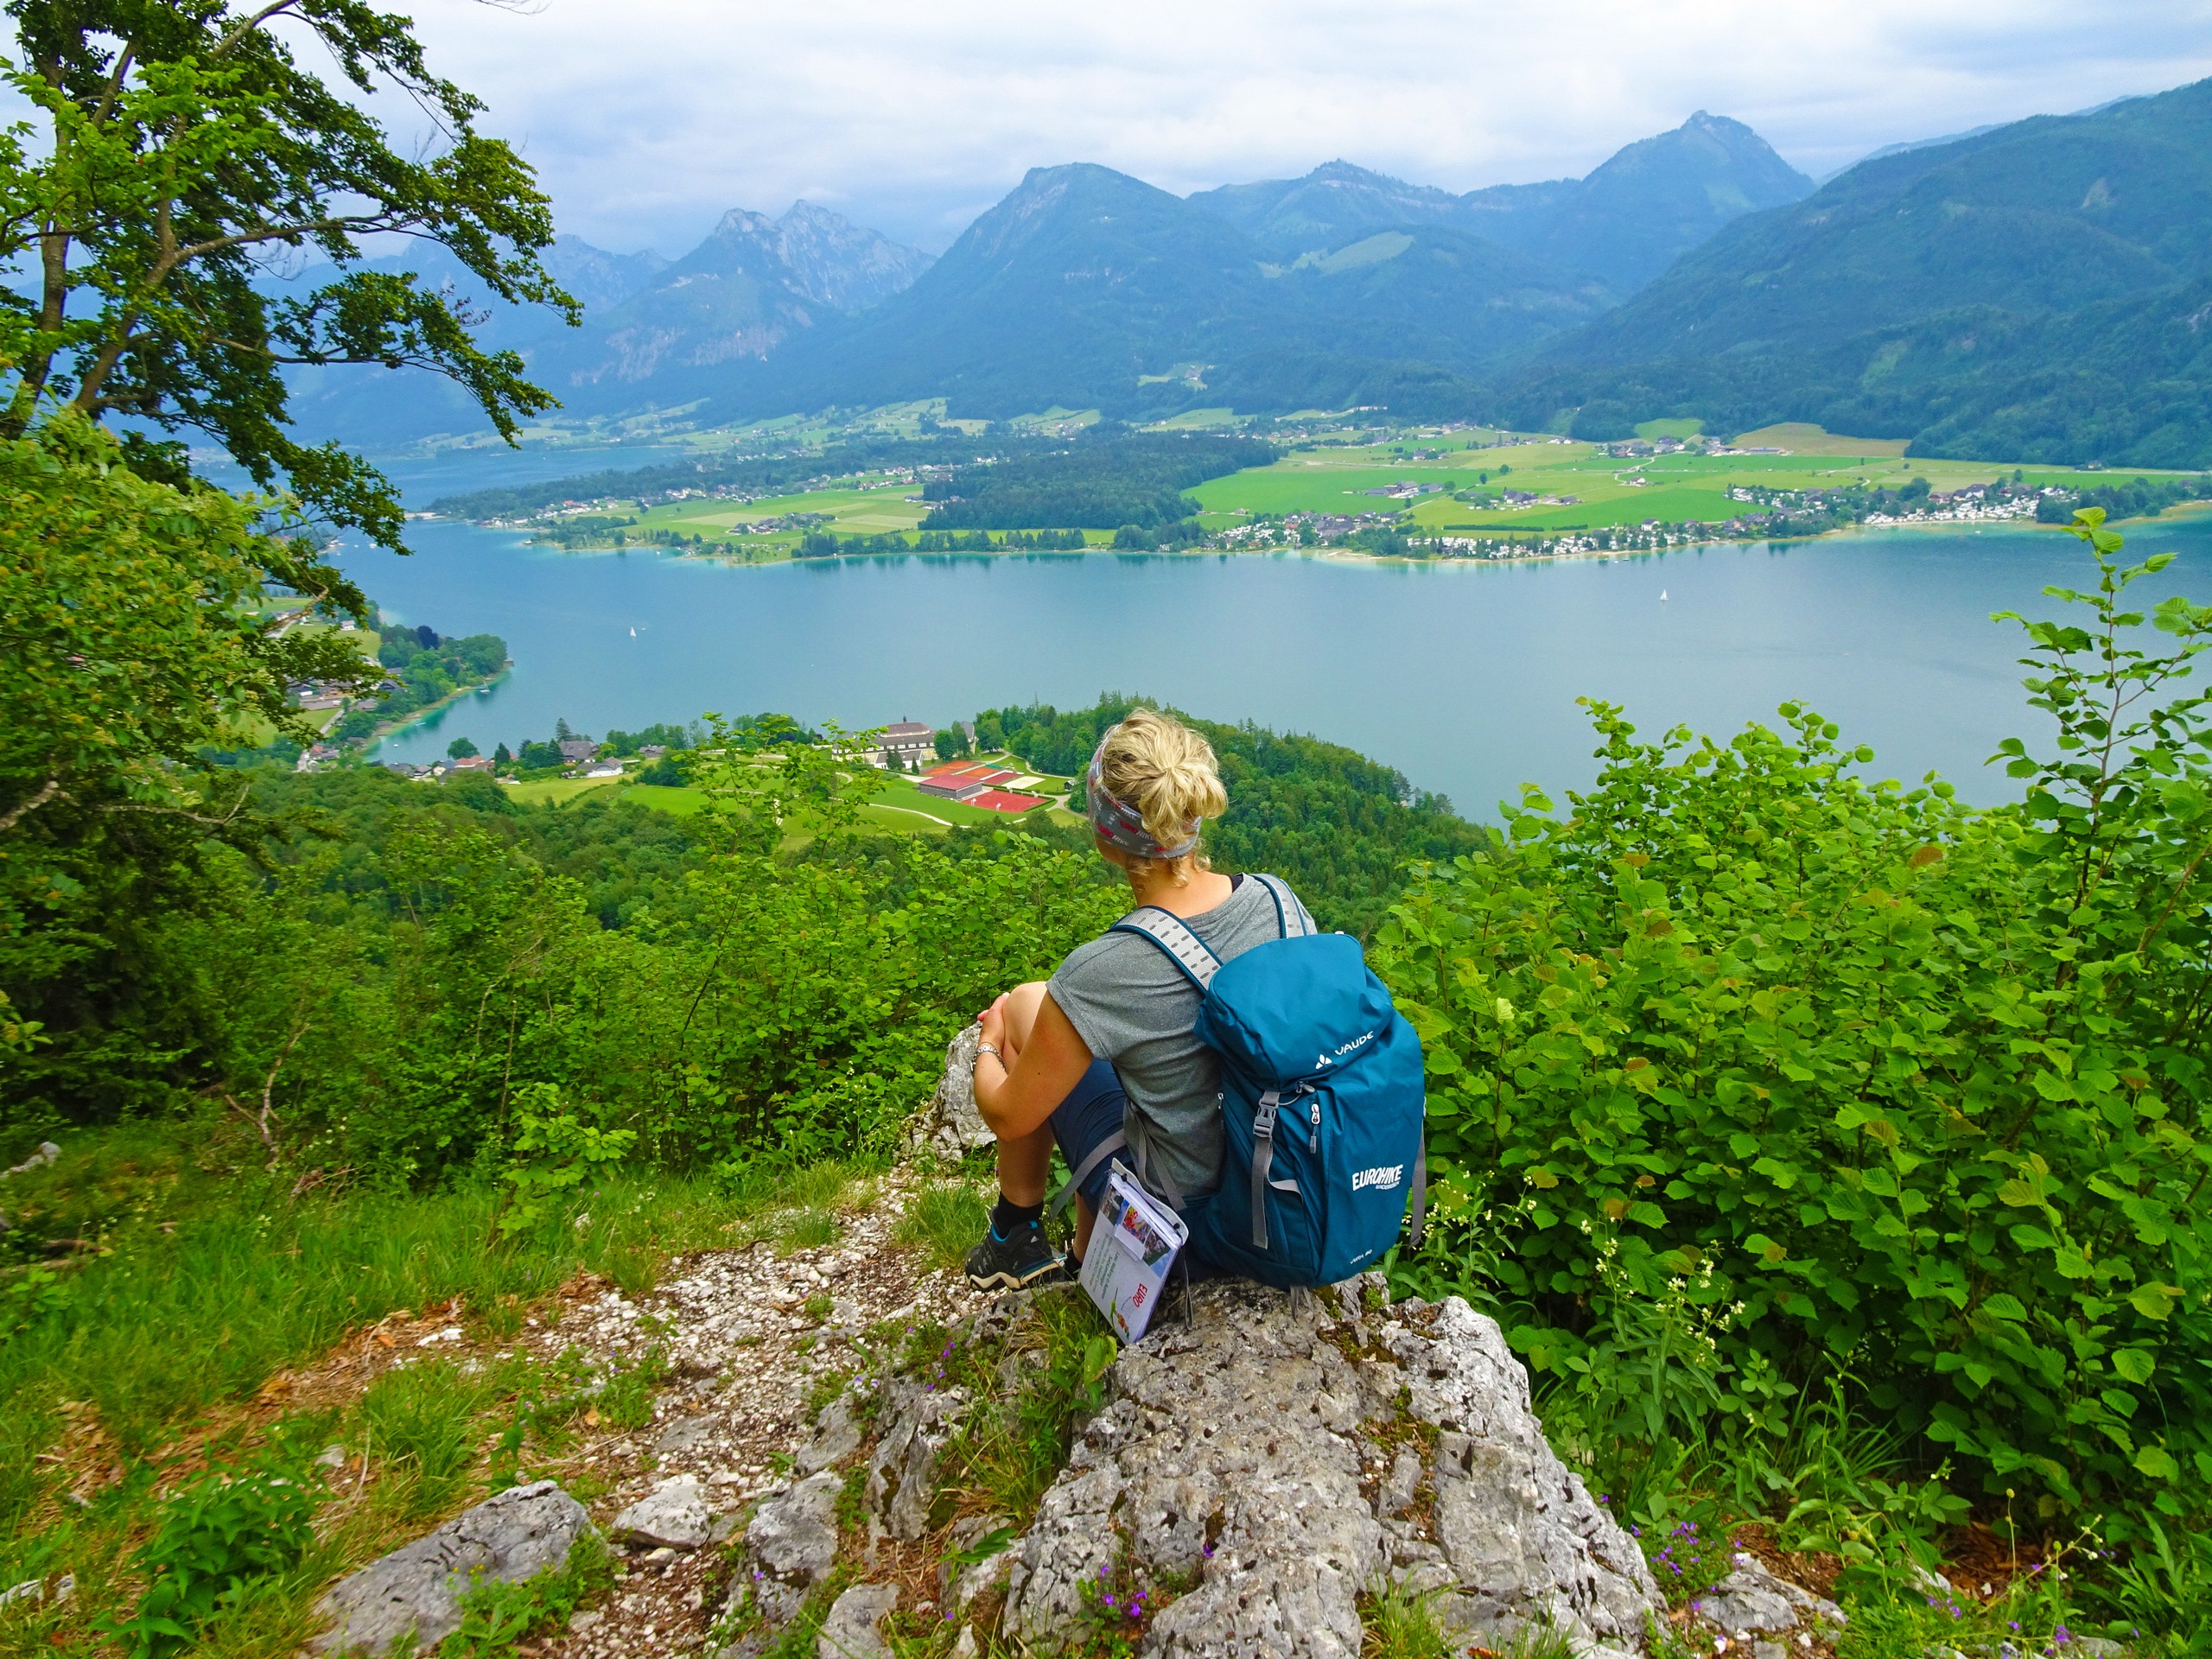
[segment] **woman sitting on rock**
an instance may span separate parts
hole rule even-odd
[[[1199,994],[1154,941],[1135,933],[1109,931],[1073,950],[1048,982],[1027,982],[1000,996],[985,1013],[973,1084],[980,1114],[996,1136],[1000,1194],[986,1236],[966,1260],[968,1281],[980,1289],[1033,1286],[1062,1272],[1041,1225],[1051,1154],[1056,1144],[1079,1181],[1076,1255],[1079,1261],[1116,1156],[1179,1209],[1216,1187],[1223,1147],[1216,1057],[1193,1035]],[[1210,744],[1170,716],[1141,708],[1105,734],[1089,766],[1086,791],[1099,854],[1124,872],[1137,907],[1155,906],[1179,918],[1223,962],[1284,934],[1276,899],[1263,882],[1213,874],[1199,848],[1200,823],[1225,812],[1227,801]],[[1107,1148],[1115,1135],[1127,1135],[1126,1150]],[[1297,920],[1314,930],[1300,906]]]

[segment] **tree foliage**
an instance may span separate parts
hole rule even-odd
[[[925,498],[936,504],[923,522],[924,531],[1071,526],[1109,530],[1129,524],[1147,529],[1179,521],[1194,511],[1180,493],[1210,479],[1251,467],[1270,465],[1278,453],[1271,445],[1253,439],[1167,433],[1089,438],[1064,450],[966,468],[925,487]]]
[[[480,351],[470,335],[475,319],[412,276],[360,270],[363,237],[396,234],[442,243],[499,300],[578,310],[538,262],[554,234],[546,200],[510,147],[476,131],[479,101],[430,72],[408,20],[355,0],[286,0],[238,10],[226,0],[10,0],[20,54],[0,73],[35,113],[0,135],[0,262],[33,272],[28,289],[0,288],[0,366],[7,376],[0,436],[20,438],[50,409],[206,435],[266,487],[283,484],[315,512],[397,547],[401,509],[380,473],[334,443],[309,448],[288,435],[283,370],[292,365],[366,364],[427,367],[461,384],[503,435],[555,400],[525,379],[518,355]],[[299,64],[294,44],[330,61],[353,92],[397,92],[431,118],[442,140],[428,156],[404,155],[373,114]],[[267,276],[311,252],[336,271],[297,296],[272,294]],[[132,438],[133,463],[176,480],[186,465],[184,447]]]
[[[2077,526],[2097,562],[2093,591],[2050,590],[2085,615],[2028,624],[2031,701],[2058,722],[2053,755],[2008,741],[2000,756],[2030,789],[2020,808],[1973,812],[1943,785],[1871,784],[1817,714],[1785,705],[1786,733],[1754,726],[1725,745],[1679,730],[1643,743],[1615,708],[1593,704],[1604,770],[1563,817],[1532,791],[1486,855],[1426,870],[1382,931],[1379,966],[1426,1040],[1431,1068],[1431,1154],[1445,1173],[1441,1253],[1419,1273],[1484,1269],[1509,1303],[1515,1342],[1538,1368],[1592,1379],[1651,1358],[1653,1309],[1671,1310],[1678,1354],[1712,1344],[1712,1405],[1757,1415],[1792,1384],[1847,1370],[1871,1386],[1877,1405],[1980,1471],[1991,1490],[2030,1489],[2047,1516],[2149,1486],[2176,1513],[2211,1479],[2212,1312],[2203,1195],[2212,1160],[2205,1069],[2212,806],[2202,696],[2183,684],[2212,633],[2212,610],[2171,599],[2147,615],[2127,608],[2126,588],[2166,561],[2118,566],[2119,539],[2090,512]],[[1508,1237],[1494,1255],[1469,1254],[1470,1240],[1502,1224]],[[2146,620],[2171,644],[2140,643]]]
[[[191,899],[197,849],[207,836],[246,839],[253,831],[243,784],[193,758],[262,728],[303,740],[311,734],[289,704],[288,685],[308,678],[359,687],[376,674],[348,636],[300,620],[319,606],[359,604],[359,594],[303,541],[263,534],[258,504],[204,488],[179,489],[133,474],[112,439],[72,416],[55,421],[34,439],[0,440],[0,520],[8,526],[8,556],[0,559],[0,999],[13,995],[23,1017],[73,1029],[92,1020],[104,995],[130,994],[130,964],[151,918]],[[272,578],[296,596],[289,604],[264,604]]]

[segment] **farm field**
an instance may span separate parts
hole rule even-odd
[[[2015,468],[1995,463],[1902,457],[1897,442],[1840,437],[1808,426],[1746,434],[1741,443],[1793,449],[1790,454],[1718,455],[1676,454],[1641,460],[1617,459],[1591,443],[1542,442],[1451,451],[1436,459],[1415,460],[1391,452],[1404,446],[1298,451],[1274,464],[1209,481],[1189,493],[1205,508],[1201,522],[1217,529],[1256,514],[1388,512],[1410,505],[1408,530],[1427,535],[1465,529],[1541,531],[1688,520],[1722,521],[1744,510],[1727,493],[1734,486],[1795,488],[1833,486],[1859,481],[1891,487],[1922,476],[1938,492],[2010,476]],[[1565,503],[1484,507],[1454,499],[1452,493],[1484,487],[1576,499]],[[2019,469],[2031,483],[2094,483],[2136,474],[2036,466]],[[1367,493],[1404,481],[1441,486],[1440,492],[1408,501]]]
[[[892,486],[873,488],[830,489],[741,503],[709,500],[683,501],[656,506],[639,515],[639,529],[664,529],[716,536],[728,534],[733,525],[798,513],[828,513],[833,521],[823,528],[840,534],[872,535],[916,529],[927,510],[924,504],[905,500],[905,495],[918,493],[914,486]],[[765,543],[774,539],[772,535],[759,538]]]
[[[2018,475],[2028,484],[2106,484],[2139,473],[1904,457],[1903,442],[1834,434],[1808,424],[1783,424],[1739,435],[1733,447],[1786,453],[1716,454],[1683,452],[1639,459],[1610,456],[1599,445],[1480,429],[1394,434],[1376,442],[1353,445],[1325,441],[1293,450],[1273,464],[1213,479],[1188,490],[1204,530],[1218,533],[1263,517],[1293,514],[1375,516],[1414,536],[1524,531],[1537,534],[1660,524],[1723,523],[1746,510],[1729,494],[1732,487],[1817,488],[1859,483],[1894,487],[1922,477],[1938,493]],[[916,484],[854,477],[830,487],[744,502],[702,499],[658,505],[608,504],[632,521],[626,537],[702,537],[728,556],[751,562],[789,557],[809,527],[848,540],[917,532],[929,511]],[[1644,438],[1694,437],[1694,421],[1653,421],[1638,429]],[[1467,492],[1507,490],[1558,499],[1517,504],[1454,499]],[[804,516],[814,522],[758,534],[733,534],[734,526]],[[1166,424],[1196,429],[1230,418],[1227,411],[1196,410]],[[1071,427],[1090,418],[1055,410],[1033,419]],[[1390,488],[1408,483],[1433,486],[1420,497],[1391,496]],[[1087,546],[1110,545],[1110,531],[1085,530]],[[1030,531],[1067,528],[1039,522],[1021,526]]]

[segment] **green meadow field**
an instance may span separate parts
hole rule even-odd
[[[2110,484],[2138,473],[1904,457],[1903,441],[1862,438],[1791,423],[1739,435],[1733,447],[1787,452],[1722,455],[1681,453],[1641,459],[1614,458],[1598,445],[1479,430],[1400,434],[1367,445],[1325,442],[1292,450],[1274,464],[1215,479],[1188,490],[1204,528],[1218,532],[1264,516],[1374,514],[1398,518],[1398,528],[1414,536],[1523,531],[1536,535],[1646,524],[1722,523],[1746,510],[1728,493],[1736,486],[1800,490],[1862,483],[1894,487],[1922,477],[1938,493],[2021,474],[2029,484]],[[631,533],[658,531],[724,543],[745,559],[781,559],[795,550],[800,530],[734,535],[734,526],[800,514],[824,516],[819,528],[844,539],[918,531],[928,511],[918,485],[857,476],[822,489],[742,503],[702,499],[659,505],[609,504],[636,518]],[[1513,505],[1455,499],[1466,492],[1507,489],[1564,499]],[[1655,421],[1637,429],[1644,438],[1695,436],[1694,421]],[[1229,410],[1195,410],[1166,424],[1196,429],[1234,421]],[[1054,410],[1030,419],[1073,428],[1095,416]],[[1408,481],[1436,487],[1420,498],[1394,498],[1381,492]],[[1092,547],[1110,543],[1111,531],[1091,527],[1084,532]],[[919,404],[895,413],[911,418],[928,411]],[[796,424],[784,436],[800,440],[809,429]],[[1027,530],[1070,529],[1040,522]]]
[[[1432,453],[1445,442],[1296,451],[1273,465],[1211,480],[1189,492],[1205,509],[1201,521],[1216,529],[1258,514],[1391,512],[1410,505],[1409,532],[1431,535],[1458,531],[1549,531],[1663,522],[1723,522],[1745,510],[1727,494],[1731,487],[1827,488],[1859,481],[1891,487],[1923,476],[1939,492],[2010,476],[2015,469],[2006,465],[1902,457],[1900,442],[1839,436],[1795,426],[1744,435],[1739,445],[1789,448],[1787,454],[1701,455],[1681,453],[1638,461],[1613,458],[1594,444],[1541,442],[1452,450],[1438,459],[1415,460],[1392,451],[1416,448]],[[1563,504],[1482,506],[1452,499],[1455,492],[1502,488],[1575,499]],[[2021,468],[2027,482],[2084,484],[2136,475],[2052,467]],[[1440,486],[1440,492],[1408,502],[1367,493],[1402,481]]]

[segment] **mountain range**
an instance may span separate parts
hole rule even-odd
[[[1840,431],[1911,439],[1915,453],[2183,467],[2212,464],[2212,80],[2069,117],[2037,118],[1865,161],[1800,201],[1736,220],[1626,302],[1503,380],[1507,417],[1608,435],[1658,415],[1695,416],[1731,430],[1779,420],[1810,420]]]
[[[777,219],[738,209],[680,260],[610,254],[564,237],[550,263],[589,309],[582,328],[491,307],[486,339],[523,353],[533,375],[578,416],[679,409],[704,422],[946,397],[952,414],[999,417],[1065,406],[1136,418],[1223,404],[1249,414],[1376,404],[1413,419],[1465,416],[1609,438],[1657,416],[1694,416],[1725,432],[1795,419],[1869,436],[1908,437],[1917,454],[2201,467],[2212,451],[2212,80],[2066,117],[2046,117],[1878,151],[1816,188],[1742,123],[1700,111],[1676,129],[1628,146],[1585,177],[1452,194],[1335,161],[1303,175],[1176,195],[1103,167],[1078,163],[1035,168],[934,260],[804,201]],[[302,422],[370,444],[479,423],[442,385],[395,392],[391,376],[327,370],[296,383]],[[404,267],[467,288],[435,250]]]
[[[1597,317],[1738,213],[1801,196],[1813,187],[1744,124],[1700,112],[1675,130],[1629,146],[1586,178],[1452,194],[1334,161],[1300,178],[1232,186],[1181,198],[1109,168],[1080,163],[1034,169],[936,261],[803,201],[779,219],[734,209],[699,246],[676,261],[610,254],[564,236],[548,263],[588,308],[582,328],[487,304],[486,340],[522,352],[534,377],[577,416],[696,406],[709,419],[946,396],[955,414],[1011,415],[1059,404],[1135,415],[1230,397],[1253,409],[1354,401],[1446,410],[1479,395],[1471,375]],[[294,384],[302,425],[373,445],[474,424],[463,401],[442,385],[397,385],[383,371],[303,372]],[[435,248],[378,264],[467,290],[467,275]]]

